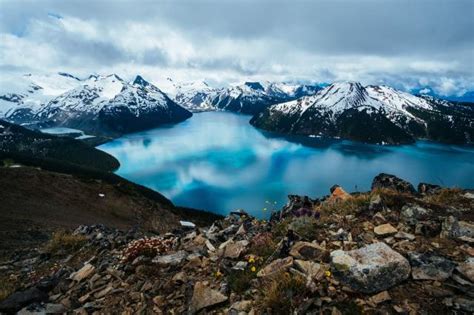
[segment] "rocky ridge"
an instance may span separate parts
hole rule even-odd
[[[241,209],[205,228],[196,228],[191,222],[182,222],[182,227],[166,234],[148,235],[135,231],[120,231],[101,226],[81,226],[71,233],[53,237],[48,244],[23,256],[17,254],[0,264],[3,276],[4,293],[8,284],[12,285],[0,305],[0,312],[13,312],[21,309],[23,314],[36,311],[52,313],[74,312],[79,314],[120,313],[196,314],[336,314],[379,313],[420,314],[439,313],[466,314],[474,313],[474,194],[472,190],[452,189],[421,183],[416,190],[410,183],[392,175],[381,174],[374,179],[371,192],[349,194],[337,185],[331,188],[331,194],[321,198],[290,196],[288,204],[282,209],[272,214],[269,220],[257,220]]]

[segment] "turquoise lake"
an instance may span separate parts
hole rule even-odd
[[[333,140],[304,137],[283,137],[257,130],[248,123],[251,117],[227,112],[208,112],[196,114],[183,123],[127,135],[98,147],[114,156],[122,163],[117,174],[162,193],[177,205],[207,210],[222,214],[241,208],[258,217],[266,217],[272,209],[279,209],[286,203],[288,194],[308,195],[313,198],[328,194],[330,186],[338,184],[348,191],[369,191],[373,177],[382,172],[394,174],[409,181],[416,186],[419,182],[427,182],[447,186],[474,188],[474,147],[456,146],[420,141],[413,145],[395,146],[380,146],[363,144],[344,140]]]

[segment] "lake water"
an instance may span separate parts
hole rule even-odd
[[[421,141],[415,144],[395,147],[370,145],[340,140],[327,140],[305,137],[279,137],[256,129],[249,124],[250,117],[226,112],[195,113],[191,119],[179,124],[128,135],[98,147],[118,158],[121,164],[118,174],[130,180],[161,192],[176,204],[226,214],[232,210],[241,208],[258,217],[265,217],[273,208],[278,209],[287,202],[287,194],[298,194],[316,197],[328,194],[331,186],[338,183],[348,191],[369,191],[373,177],[382,172],[394,174],[411,182],[415,185],[421,182],[468,188],[474,187],[474,148],[446,145]]]

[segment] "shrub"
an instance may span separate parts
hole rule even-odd
[[[126,262],[130,262],[140,256],[150,257],[154,257],[159,254],[164,253],[172,249],[173,245],[173,240],[169,239],[163,239],[158,237],[154,237],[150,238],[145,237],[140,239],[135,240],[129,243],[123,251],[122,254],[122,260]]]
[[[249,252],[254,255],[262,257],[264,260],[274,253],[278,242],[275,242],[273,234],[269,232],[264,232],[258,234],[252,239],[250,249],[249,247]]]
[[[58,231],[53,233],[51,238],[49,242],[47,243],[46,248],[47,251],[52,254],[57,254],[63,252],[69,253],[79,249],[86,243],[87,239],[84,235],[76,235],[66,231]]]
[[[243,293],[250,288],[251,284],[251,281],[256,278],[256,272],[252,271],[249,267],[244,270],[232,270],[227,277],[227,280],[229,284],[230,289],[234,292],[241,294]]]
[[[295,309],[305,299],[309,292],[306,286],[304,277],[297,275],[293,275],[287,272],[283,272],[273,276],[268,279],[262,280],[263,283],[262,288],[262,297],[257,303],[262,312],[269,310],[271,310],[271,314],[291,314]]]
[[[330,202],[326,201],[321,203],[314,208],[318,211],[324,216],[335,214],[345,215],[352,214],[361,210],[367,209],[370,203],[371,194],[361,194],[353,196],[346,199]]]
[[[17,289],[18,285],[14,280],[9,277],[1,277],[0,280],[0,302],[7,298],[10,295]]]
[[[319,220],[313,217],[303,216],[301,217],[297,217],[292,219],[288,225],[287,229],[291,229],[293,231],[298,235],[306,239],[311,240],[315,240],[316,232],[319,226]]]

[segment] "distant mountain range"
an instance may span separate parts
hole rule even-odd
[[[204,81],[191,84],[178,86],[175,101],[192,111],[224,110],[247,114],[255,114],[274,104],[293,100],[303,96],[314,94],[322,88],[318,85],[292,84],[285,83],[263,82],[246,82],[242,84],[223,88],[211,88]]]
[[[93,135],[116,137],[126,133],[153,128],[163,124],[180,122],[192,116],[192,112],[223,110],[254,115],[250,122],[255,127],[281,133],[315,136],[341,137],[365,142],[394,144],[409,143],[419,139],[428,139],[451,143],[472,143],[474,138],[473,105],[469,103],[442,100],[428,95],[414,95],[385,86],[364,86],[356,82],[339,82],[328,86],[267,82],[248,82],[223,88],[213,88],[203,81],[188,83],[178,83],[169,78],[165,83],[168,94],[138,75],[133,81],[128,82],[114,74],[105,76],[91,75],[83,80],[66,72],[49,75],[26,75],[0,90],[0,119],[34,128],[63,127],[78,129]]]
[[[251,124],[259,128],[280,133],[319,136],[340,137],[364,142],[393,144],[410,143],[418,139],[429,139],[437,141],[453,143],[472,143],[474,139],[474,107],[470,104],[459,103],[436,99],[429,96],[416,96],[385,86],[364,86],[356,82],[343,82],[330,85],[313,95],[300,98],[296,100],[271,106],[251,119]]]

